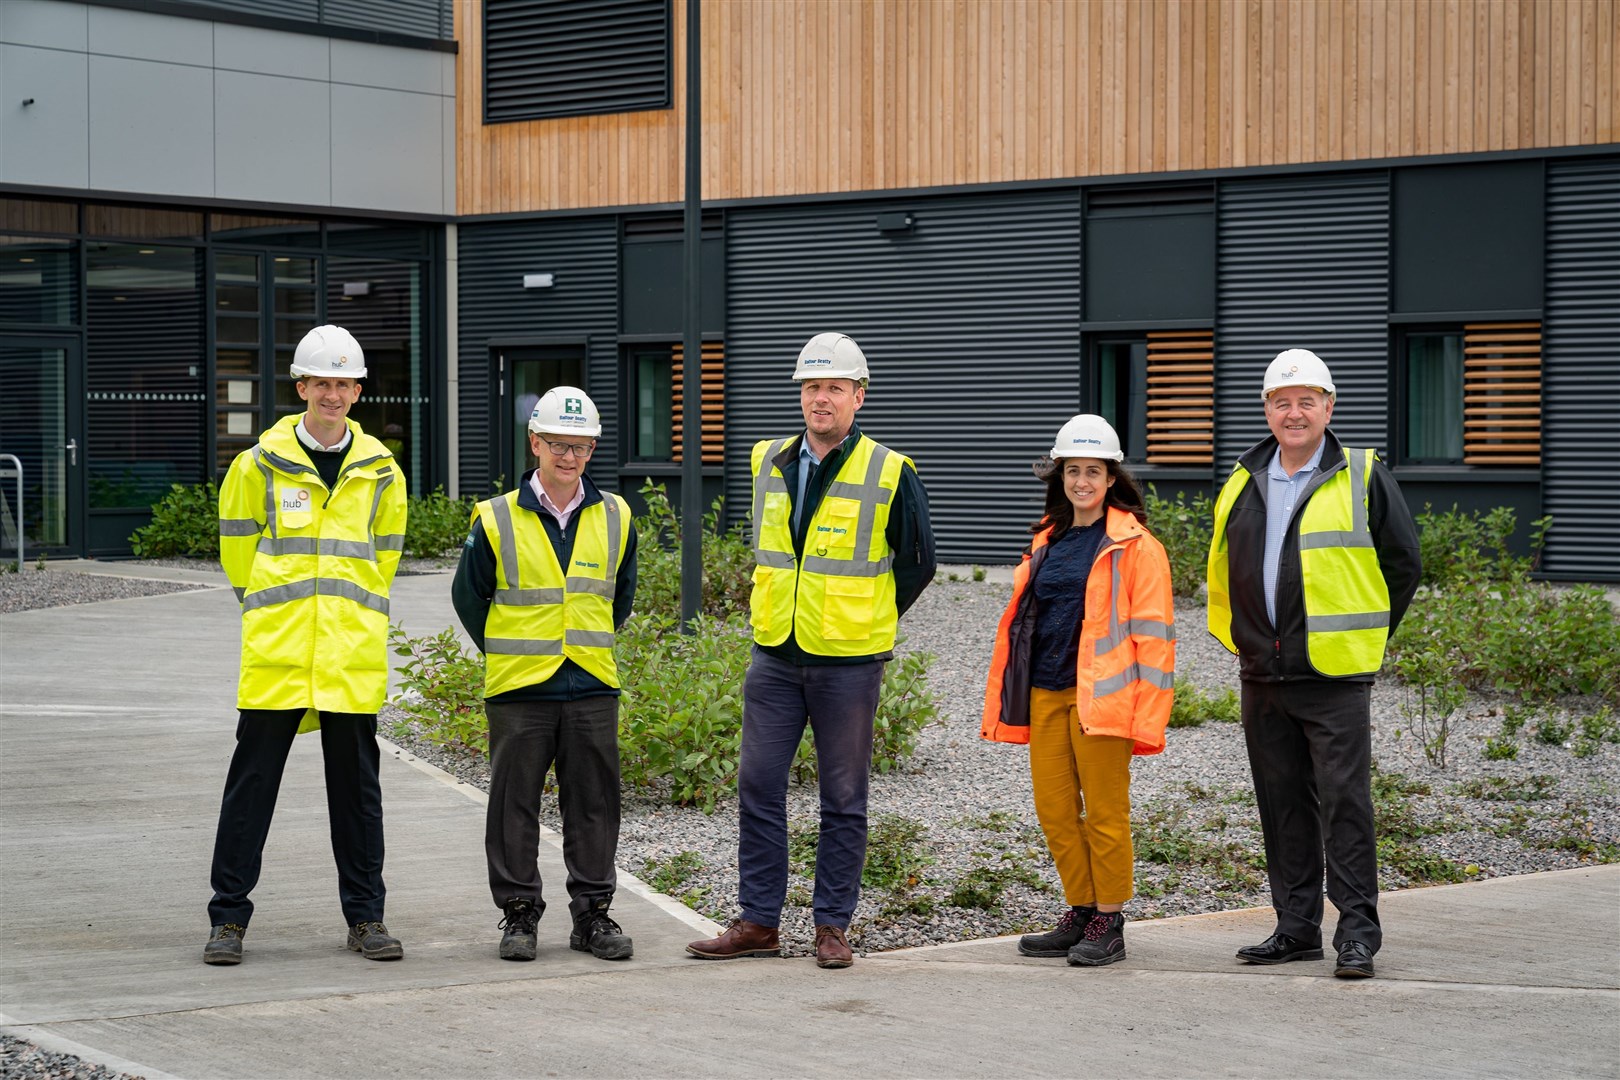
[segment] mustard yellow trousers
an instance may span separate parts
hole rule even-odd
[[[1122,904],[1132,898],[1134,885],[1129,790],[1133,741],[1123,737],[1081,734],[1074,691],[1031,690],[1029,758],[1036,811],[1070,906]]]

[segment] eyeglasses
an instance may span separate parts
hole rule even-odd
[[[579,444],[542,440],[554,456],[561,458],[566,456],[571,452],[576,459],[582,460],[591,456],[594,450],[594,444]]]

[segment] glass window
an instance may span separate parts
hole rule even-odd
[[[74,254],[76,245],[73,241],[0,235],[0,323],[35,325],[70,326],[77,322],[77,284]]]
[[[427,432],[429,396],[425,380],[423,298],[424,266],[414,262],[330,256],[326,268],[326,321],[345,327],[358,340],[365,354],[367,373],[363,392],[350,417],[387,446],[404,470],[410,490],[421,491],[429,461]]]
[[[1441,464],[1461,462],[1464,455],[1464,346],[1462,333],[1421,332],[1408,334],[1406,338],[1406,461],[1415,464]]]
[[[631,350],[627,382],[631,411],[629,430],[633,434],[629,457],[632,461],[670,461],[673,457],[673,355],[668,347],[655,348],[639,347]]]
[[[89,243],[86,252],[87,337],[87,456],[90,508],[145,508],[160,499],[173,483],[193,483],[204,478],[204,427],[208,398],[205,388],[204,313],[199,250],[137,244]]]
[[[1207,465],[1214,461],[1213,334],[1207,329],[1161,330],[1099,340],[1094,348],[1095,411],[1109,421],[1120,437],[1126,461],[1151,465],[1174,466]]]
[[[1147,354],[1145,337],[1132,340],[1106,340],[1098,343],[1096,351],[1096,412],[1109,422],[1119,436],[1127,461],[1143,461],[1146,455],[1146,408]]]

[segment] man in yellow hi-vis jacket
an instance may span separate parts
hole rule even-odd
[[[386,697],[389,590],[403,547],[406,519],[405,479],[387,448],[347,418],[366,374],[363,351],[346,329],[328,325],[311,330],[298,345],[290,370],[307,411],[283,418],[234,461],[220,492],[221,562],[243,608],[237,740],[225,786],[212,863],[211,933],[203,953],[206,964],[239,964],[265,843],[287,756],[297,733],[320,730],[332,840],[349,948],[372,960],[400,959],[404,951],[384,926],[383,838],[376,714]]]

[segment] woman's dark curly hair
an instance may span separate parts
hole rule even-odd
[[[1056,543],[1073,524],[1073,506],[1063,489],[1063,460],[1038,459],[1035,466],[1036,475],[1045,481],[1046,488],[1043,516],[1029,527],[1032,534],[1037,534],[1049,527],[1053,529],[1047,543]],[[1104,499],[1105,506],[1112,506],[1133,514],[1142,523],[1146,524],[1146,510],[1141,490],[1134,476],[1119,463],[1104,459],[1109,476],[1114,480]]]

